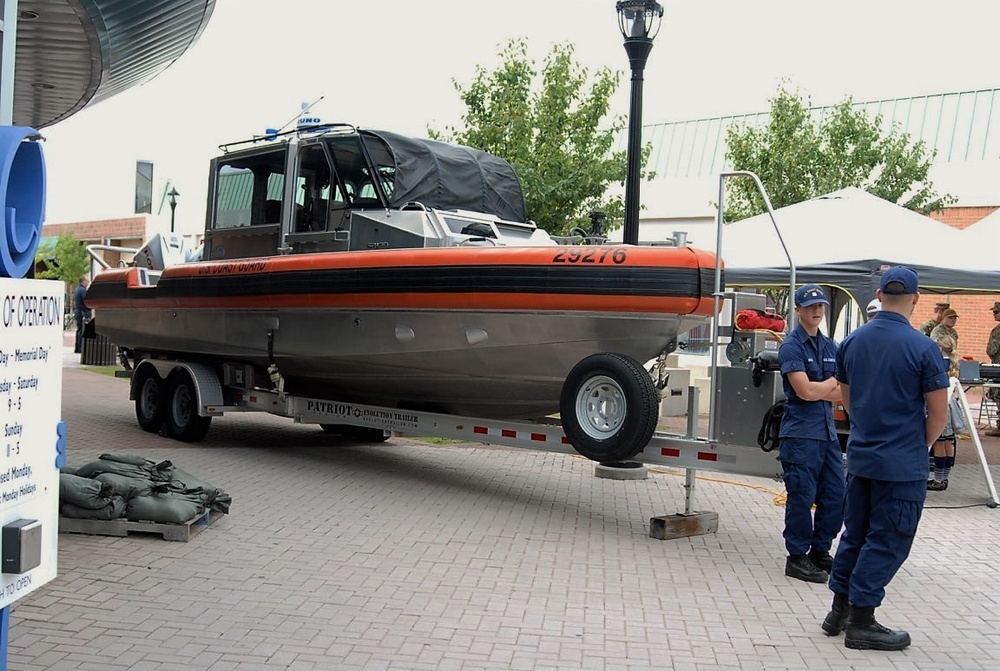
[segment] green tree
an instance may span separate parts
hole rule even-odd
[[[762,181],[775,208],[791,205],[850,186],[861,188],[872,194],[924,214],[939,210],[956,199],[949,195],[938,195],[927,175],[936,151],[930,151],[922,141],[915,142],[895,124],[884,135],[882,115],[872,118],[862,110],[855,109],[849,97],[819,116],[813,114],[805,100],[782,84],[772,101],[768,126],[756,127],[745,124],[732,124],[727,129],[727,161],[734,169],[754,171]],[[732,221],[763,213],[765,209],[753,183],[748,180],[731,180],[727,185],[725,219]]]
[[[35,274],[38,279],[56,279],[64,282],[70,286],[75,286],[78,282],[80,277],[88,273],[90,268],[89,256],[84,246],[72,234],[65,232],[59,235],[57,239],[42,241],[37,249],[35,259],[36,267],[40,264],[46,266],[43,270]]]
[[[610,183],[624,184],[626,173],[626,151],[613,151],[615,139],[625,127],[624,117],[615,117],[602,127],[609,110],[609,100],[620,81],[620,74],[603,67],[591,80],[587,69],[574,62],[572,44],[555,44],[546,58],[537,90],[534,85],[538,74],[524,40],[511,40],[498,52],[502,63],[492,72],[478,65],[472,82],[466,85],[452,81],[467,109],[462,118],[464,129],[449,126],[442,132],[428,128],[430,137],[471,146],[498,155],[512,164],[521,181],[528,218],[553,235],[565,235],[574,225],[589,230],[588,212],[595,210],[606,212],[609,222],[622,219],[624,212],[623,196],[607,196]],[[641,166],[648,160],[650,146],[644,147]]]

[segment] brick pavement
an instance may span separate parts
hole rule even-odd
[[[773,503],[782,486],[769,480],[700,472],[696,507],[721,514],[718,534],[670,541],[648,539],[648,518],[684,509],[683,473],[659,470],[642,482],[595,479],[591,462],[570,456],[476,445],[428,445],[397,437],[380,446],[350,443],[277,417],[235,414],[216,420],[205,442],[191,446],[141,432],[122,381],[70,366],[64,370],[64,417],[69,427],[69,464],[80,465],[104,452],[135,453],[172,462],[233,495],[232,513],[185,543],[170,543],[149,534],[117,538],[62,534],[59,539],[59,577],[12,607],[9,660],[11,670],[504,669],[992,669],[1000,658],[1000,635],[994,627],[1000,595],[995,569],[1000,562],[1000,510],[987,510],[982,473],[975,465],[958,466],[948,492],[931,494],[912,555],[889,589],[883,613],[886,623],[910,630],[915,644],[899,653],[849,651],[818,629],[830,598],[828,589],[783,577],[782,510]]]

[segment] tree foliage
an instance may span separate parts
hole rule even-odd
[[[35,274],[38,279],[56,279],[62,281],[71,286],[76,285],[80,277],[88,273],[90,268],[89,257],[84,246],[71,233],[65,232],[60,234],[56,240],[43,241],[39,244],[35,258],[36,266],[42,264],[45,268]]]
[[[927,175],[936,151],[929,151],[922,141],[915,142],[895,124],[884,135],[882,115],[872,118],[862,110],[855,109],[850,98],[845,99],[817,119],[801,96],[782,85],[771,102],[770,117],[766,128],[734,123],[727,128],[727,160],[734,170],[749,170],[756,173],[766,188],[774,208],[784,207],[851,186],[861,188],[876,196],[925,214],[939,210],[956,199],[949,195],[938,195]],[[732,180],[727,186],[726,219],[732,221],[762,213],[766,209],[750,180]]]
[[[595,210],[606,212],[609,222],[625,215],[622,196],[606,196],[610,183],[624,183],[626,172],[626,151],[613,151],[615,138],[626,127],[623,117],[615,117],[606,123],[610,98],[620,82],[620,74],[603,67],[591,80],[587,69],[574,62],[572,44],[555,44],[545,60],[538,89],[534,85],[539,73],[529,57],[525,40],[511,40],[498,52],[502,63],[492,72],[478,65],[472,82],[464,85],[452,80],[466,109],[462,119],[464,129],[448,126],[443,132],[427,129],[431,137],[474,147],[504,158],[513,166],[521,181],[528,217],[553,235],[564,235],[575,225],[589,230],[588,212]],[[642,165],[646,163],[651,148],[643,150]]]

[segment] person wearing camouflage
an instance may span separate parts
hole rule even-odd
[[[941,323],[934,327],[931,331],[929,335],[932,339],[936,340],[943,336],[949,336],[954,339],[957,344],[959,336],[955,326],[959,315],[955,310],[948,308],[943,311]]]
[[[1000,364],[1000,301],[996,301],[992,308],[993,319],[998,323],[992,330],[988,339],[986,349],[987,356],[993,364]],[[988,428],[984,433],[990,436],[1000,436],[1000,418],[998,418],[995,427]],[[987,390],[988,397],[1000,404],[1000,389],[992,388]]]
[[[924,335],[930,336],[932,330],[942,322],[944,311],[950,308],[950,303],[944,302],[942,303],[936,303],[933,309],[933,317],[925,322],[920,328]]]

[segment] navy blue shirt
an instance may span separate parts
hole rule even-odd
[[[87,292],[87,288],[79,284],[74,291],[74,317],[77,319],[90,318],[91,314],[91,310],[84,300]]]
[[[779,362],[786,405],[778,436],[824,440],[836,440],[837,436],[832,413],[832,403],[824,400],[806,401],[798,397],[788,379],[788,374],[797,371],[804,372],[810,381],[820,382],[833,377],[836,371],[836,361],[837,347],[833,340],[820,333],[811,337],[799,323],[788,335],[779,347]]]
[[[841,343],[837,356],[838,379],[849,387],[849,413],[851,429],[847,451],[849,472],[867,478],[890,481],[912,481],[924,479],[928,476],[927,446],[938,437],[925,435],[926,408],[923,394],[950,386],[947,371],[938,344],[913,327],[903,315],[882,310],[872,320],[852,333]]]

